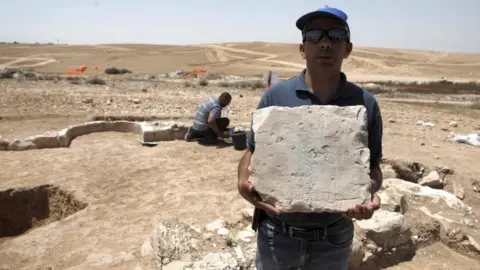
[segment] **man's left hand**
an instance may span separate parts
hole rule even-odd
[[[352,208],[349,208],[347,212],[347,216],[350,218],[355,218],[356,220],[369,219],[373,216],[374,211],[379,209],[380,207],[380,197],[376,194],[378,193],[374,193],[372,196],[372,201],[370,202],[365,203],[361,205],[358,205]]]

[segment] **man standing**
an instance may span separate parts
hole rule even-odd
[[[248,149],[240,161],[238,168],[238,189],[240,194],[255,207],[253,228],[258,230],[256,266],[258,270],[289,269],[315,270],[319,269],[338,270],[347,270],[351,244],[354,233],[352,218],[359,219],[369,219],[380,206],[380,200],[377,192],[381,186],[383,177],[379,166],[382,155],[382,120],[379,107],[375,98],[370,93],[347,81],[346,75],[341,70],[343,60],[349,56],[352,50],[352,44],[350,40],[350,31],[347,21],[347,16],[343,11],[327,6],[302,16],[295,24],[302,34],[302,42],[299,46],[300,55],[306,60],[306,68],[297,76],[274,85],[265,92],[261,98],[258,109],[270,106],[281,106],[292,107],[306,105],[331,105],[342,106],[363,105],[367,108],[369,138],[368,142],[371,156],[370,175],[372,182],[372,201],[365,204],[353,207],[346,213],[280,213],[278,209],[261,201],[249,180],[249,168],[251,157],[255,149],[254,135],[252,130],[248,140]]]
[[[190,141],[200,139],[202,143],[206,143],[209,144],[217,142],[217,138],[225,138],[225,131],[229,124],[229,119],[221,116],[222,109],[229,105],[232,99],[231,95],[227,92],[223,92],[218,98],[210,97],[204,100],[197,110],[194,117],[193,126],[189,128],[185,136],[185,141]]]

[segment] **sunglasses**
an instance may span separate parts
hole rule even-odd
[[[303,37],[303,41],[311,42],[315,43],[320,41],[326,35],[328,39],[333,42],[340,41],[348,41],[349,39],[349,34],[347,30],[346,29],[338,28],[333,28],[331,29],[311,29],[305,32]]]

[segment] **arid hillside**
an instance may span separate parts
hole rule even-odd
[[[111,67],[128,68],[136,74],[159,74],[179,70],[192,70],[198,68],[203,68],[213,72],[242,76],[259,76],[270,70],[277,72],[282,77],[288,77],[297,74],[299,70],[304,67],[304,60],[299,56],[297,44],[287,44],[254,42],[252,43],[238,43],[210,44],[190,46],[112,44],[87,46],[49,45],[1,45],[0,56],[0,68],[7,67],[17,67],[30,68],[38,72],[63,74],[69,69],[84,65],[88,67],[98,66],[99,70],[87,69],[85,73],[91,75],[102,73],[105,68]],[[480,54],[466,54],[428,51],[399,50],[380,48],[373,48],[355,47],[352,55],[345,62],[344,69],[351,79],[358,81],[384,80],[421,81],[440,80],[443,76],[449,80],[477,80],[480,76]]]

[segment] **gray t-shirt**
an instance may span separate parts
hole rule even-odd
[[[210,97],[206,98],[196,111],[194,118],[193,125],[193,129],[199,131],[204,131],[208,130],[209,126],[208,125],[208,120],[209,114],[213,114],[216,118],[220,118],[222,109],[220,104],[220,100],[218,98]]]
[[[341,73],[341,83],[335,94],[326,104],[331,105],[344,106],[363,105],[367,108],[368,122],[368,130],[369,136],[368,141],[371,158],[371,167],[379,166],[382,155],[382,143],[383,127],[380,109],[374,96],[370,93],[347,81],[345,74]],[[257,108],[258,109],[273,106],[277,106],[294,107],[306,105],[325,105],[309,92],[304,77],[305,69],[299,75],[288,80],[275,84],[264,93]],[[284,213],[279,216],[274,216],[290,225],[301,227],[315,227],[330,224],[342,218],[342,214],[338,213]],[[251,131],[248,139],[248,149],[253,152],[255,149],[254,131]]]

